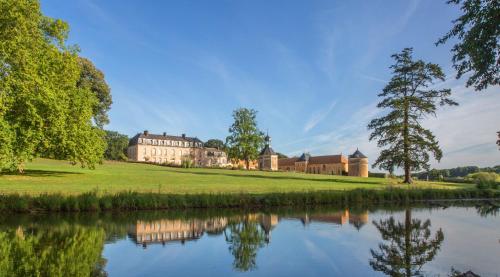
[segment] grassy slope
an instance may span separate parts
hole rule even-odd
[[[31,194],[50,193],[79,194],[97,189],[101,192],[115,192],[131,190],[141,192],[156,192],[160,191],[164,193],[236,193],[247,192],[256,193],[323,190],[347,190],[357,188],[366,188],[381,189],[386,187],[391,180],[376,178],[363,178],[278,172],[240,171],[196,168],[192,169],[171,168],[142,164],[107,162],[98,166],[95,170],[83,169],[77,166],[73,166],[64,161],[40,159],[27,165],[27,172],[23,175],[0,175],[0,193],[27,193]],[[418,182],[416,186],[424,188],[443,188],[448,189],[470,187],[471,185],[461,184]],[[396,185],[396,187],[407,187],[404,185]]]

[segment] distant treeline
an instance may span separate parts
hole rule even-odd
[[[448,169],[433,169],[429,171],[421,172],[413,174],[416,177],[421,180],[429,179],[430,180],[440,180],[446,178],[455,178],[466,177],[467,175],[479,172],[492,172],[500,174],[500,164],[492,167],[487,167],[481,168],[477,166],[469,166],[459,167]]]

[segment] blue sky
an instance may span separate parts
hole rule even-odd
[[[451,87],[461,106],[439,110],[436,118],[427,118],[424,125],[434,131],[444,151],[444,157],[440,164],[432,163],[437,168],[473,164],[484,166],[500,164],[500,153],[495,145],[496,131],[500,130],[500,94],[497,86],[479,94],[463,86],[464,80],[455,80],[451,62],[450,45],[435,47],[434,42],[452,26],[450,22],[460,14],[458,8],[444,4],[446,0],[302,1],[259,1],[241,0],[213,1],[154,1],[42,0],[42,11],[47,15],[65,20],[71,25],[70,42],[80,45],[81,55],[91,59],[105,74],[112,91],[114,104],[110,113],[111,123],[107,128],[131,135],[146,129],[154,133],[185,134],[205,140],[212,138],[225,139],[232,121],[231,112],[240,106],[257,109],[259,127],[272,136],[274,150],[293,156],[307,150],[313,155],[344,153],[349,154],[358,147],[374,161],[379,151],[374,143],[369,141],[366,126],[370,119],[381,114],[375,107],[378,94],[390,76],[391,55],[406,47],[414,47],[415,56],[441,65],[449,77],[444,84],[436,85]]]

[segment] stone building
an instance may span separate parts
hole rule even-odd
[[[348,158],[341,154],[337,155],[316,156],[312,156],[308,153],[304,153],[300,157],[286,158],[278,160],[278,169],[281,171],[290,171],[306,173],[336,175],[348,174],[349,176],[368,177],[368,158],[358,150],[348,157]]]
[[[348,161],[348,175],[351,176],[368,177],[368,158],[362,153],[357,149],[353,154],[349,156]]]
[[[304,153],[299,157],[279,159],[278,162],[278,166],[279,170],[284,171],[290,171],[306,173],[319,174],[340,175],[348,170],[348,161],[346,157],[342,155],[338,155],[316,156],[314,157],[307,153]]]
[[[266,134],[265,141],[265,146],[262,150],[259,155],[258,161],[259,165],[259,169],[262,170],[274,171],[278,170],[278,156],[271,147],[270,142],[271,144],[271,138],[267,135]]]
[[[151,134],[147,131],[136,135],[130,139],[127,151],[127,156],[130,161],[145,162],[149,162],[161,164],[169,164],[180,165],[185,160],[189,160],[196,166],[204,167],[211,166],[227,166],[227,156],[224,151],[213,148],[205,148],[202,141],[195,137],[188,137],[184,134],[177,136],[168,135],[164,133],[161,135]]]

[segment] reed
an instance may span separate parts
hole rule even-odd
[[[111,194],[100,194],[96,192],[90,192],[79,195],[43,194],[37,196],[16,194],[6,194],[0,195],[0,211],[5,212],[73,212],[88,211],[93,212],[106,211],[151,210],[198,208],[241,208],[264,207],[328,205],[342,206],[353,205],[391,204],[412,203],[429,200],[454,199],[491,199],[500,198],[500,191],[491,189],[480,190],[476,189],[456,189],[452,190],[432,189],[411,189],[389,188],[385,190],[358,189],[342,191],[321,191],[254,194],[186,194],[142,193],[130,191]]]

